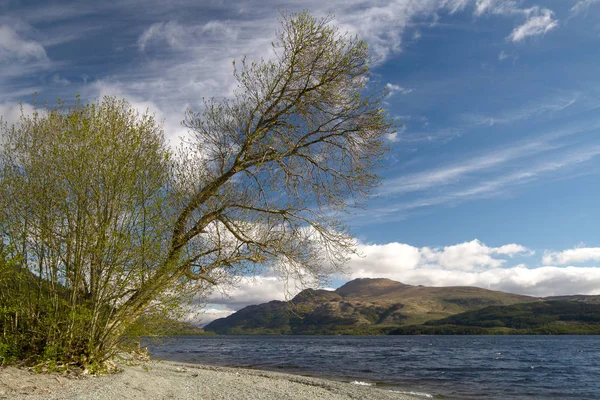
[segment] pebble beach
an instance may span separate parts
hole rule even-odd
[[[12,367],[0,368],[0,399],[87,399],[102,400],[125,399],[188,399],[217,400],[289,400],[312,399],[341,400],[359,399],[388,400],[411,400],[422,398],[401,393],[362,385],[280,373],[247,369],[209,366],[162,361],[152,361],[144,363],[122,367],[121,371],[111,375],[69,377],[59,374],[38,374]]]

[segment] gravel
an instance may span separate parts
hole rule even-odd
[[[191,399],[214,400],[280,400],[313,399],[340,400],[358,399],[389,400],[412,400],[420,398],[397,392],[354,384],[266,371],[198,365],[161,361],[153,361],[131,366],[120,366],[124,369],[116,374],[100,376],[68,377],[57,374],[37,374],[14,368],[0,368],[0,399],[89,399],[102,400],[125,399]]]

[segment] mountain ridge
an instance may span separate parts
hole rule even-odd
[[[206,325],[204,330],[224,334],[264,333],[269,334],[321,334],[351,332],[379,333],[379,331],[405,325],[415,325],[490,306],[504,306],[545,300],[541,298],[508,293],[470,286],[436,287],[414,286],[384,278],[361,278],[350,281],[333,291],[318,289],[305,289],[289,301],[275,301],[246,307],[227,317],[216,320]]]

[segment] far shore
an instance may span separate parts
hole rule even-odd
[[[59,374],[38,374],[12,367],[0,367],[0,399],[88,399],[101,400],[124,399],[191,399],[214,400],[294,400],[314,399],[335,400],[408,400],[423,399],[423,397],[351,383],[340,382],[268,371],[190,364],[166,361],[152,361],[128,365],[120,365],[122,371],[111,375],[70,377]]]

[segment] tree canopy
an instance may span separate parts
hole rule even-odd
[[[5,349],[19,348],[27,337],[30,354],[50,354],[57,359],[101,363],[113,355],[126,333],[141,316],[179,302],[229,278],[254,273],[263,268],[271,268],[283,277],[296,279],[321,278],[341,268],[355,244],[341,217],[349,207],[360,205],[378,183],[377,170],[386,149],[386,138],[394,129],[380,103],[386,93],[369,88],[369,57],[367,47],[359,38],[340,33],[330,17],[320,19],[305,13],[282,16],[272,59],[233,64],[238,86],[233,98],[205,100],[201,111],[188,111],[184,124],[191,134],[175,153],[169,150],[160,127],[150,115],[137,113],[126,101],[108,97],[97,103],[36,111],[11,127],[4,124],[2,134],[0,232],[2,236],[0,266],[0,321]],[[21,297],[15,295],[24,284],[28,288]]]

